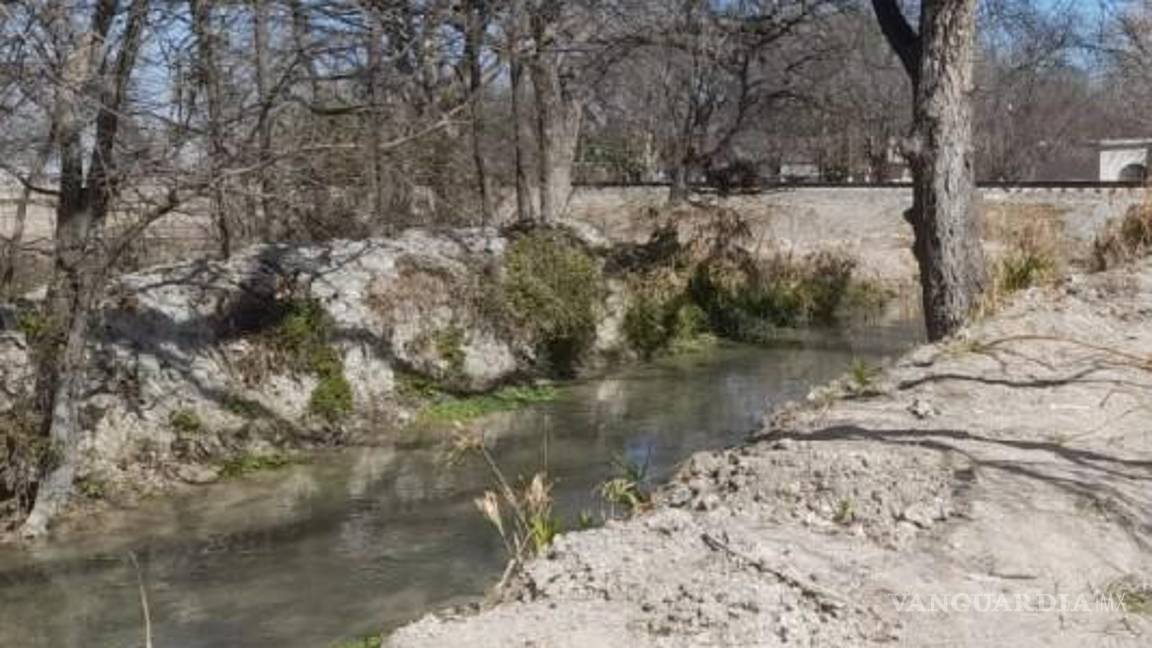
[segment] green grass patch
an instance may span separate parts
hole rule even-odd
[[[341,371],[322,375],[319,382],[310,394],[309,411],[329,422],[335,423],[343,419],[352,413],[354,408],[354,400],[352,387]]]
[[[470,421],[493,413],[516,410],[535,404],[555,400],[559,393],[553,386],[515,386],[505,387],[491,393],[472,396],[462,396],[440,395],[421,410],[418,416],[419,421],[433,423],[458,423]]]
[[[254,473],[280,469],[292,465],[302,463],[302,459],[284,453],[276,453],[265,455],[246,454],[228,459],[220,464],[220,476],[224,478],[234,478]]]

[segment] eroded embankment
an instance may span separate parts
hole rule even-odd
[[[111,285],[92,331],[81,411],[77,491],[81,502],[129,503],[180,482],[196,484],[291,462],[300,450],[345,443],[394,441],[428,418],[457,419],[546,398],[549,387],[531,384],[538,379],[565,378],[619,361],[695,347],[717,336],[760,340],[782,327],[832,323],[844,308],[879,303],[886,292],[855,278],[856,261],[837,252],[760,257],[740,217],[727,210],[702,210],[690,228],[666,221],[642,244],[612,243],[586,225],[525,226],[503,230],[409,230],[396,238],[330,242],[306,246],[259,245],[221,261],[203,261],[158,267],[120,277]],[[38,468],[55,460],[32,415],[32,353],[48,328],[34,299],[17,307],[0,305],[0,506],[0,533],[21,517],[34,496]]]
[[[1004,310],[945,343],[921,347],[876,377],[864,372],[812,393],[807,401],[778,412],[759,437],[736,449],[695,455],[662,491],[652,512],[601,529],[561,536],[547,556],[529,564],[522,585],[493,608],[467,616],[430,616],[395,633],[390,646],[544,646],[861,645],[1147,645],[1152,607],[1152,441],[1147,417],[1152,401],[1152,262],[1141,266],[1068,279],[1056,287],[1023,292]]]

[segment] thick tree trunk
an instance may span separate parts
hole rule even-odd
[[[523,78],[524,66],[521,50],[521,24],[523,17],[520,0],[513,0],[509,11],[507,35],[507,43],[509,64],[512,123],[514,154],[514,168],[517,211],[517,221],[528,222],[534,220],[530,189],[526,170],[527,156],[527,145],[523,132]]]
[[[905,214],[914,231],[914,252],[920,269],[925,319],[929,339],[937,340],[952,334],[963,325],[977,305],[984,288],[986,276],[975,195],[972,125],[972,102],[977,0],[922,0],[919,34],[912,30],[900,12],[897,0],[872,0],[884,33],[911,76],[914,90],[913,131],[907,153],[911,166],[914,185],[913,207]]]
[[[921,21],[921,59],[915,95],[913,144],[911,156],[915,192],[913,207],[908,216],[915,234],[914,250],[920,269],[926,325],[930,340],[942,339],[959,329],[972,313],[982,293],[986,274],[975,197],[972,96],[977,0],[933,0],[924,4]]]
[[[489,8],[486,0],[469,0],[465,28],[466,32],[464,53],[469,79],[472,154],[481,206],[481,225],[486,226],[492,223],[494,209],[489,184],[486,159],[483,150],[483,135],[486,128],[483,109],[483,72],[481,58],[483,39],[490,20]]]
[[[539,217],[542,222],[549,222],[560,216],[570,196],[572,188],[572,169],[576,156],[583,111],[581,102],[569,91],[561,77],[561,54],[549,49],[556,26],[538,14],[533,17],[536,48],[532,59],[531,72],[537,112],[536,129],[538,152],[537,166],[539,199]]]

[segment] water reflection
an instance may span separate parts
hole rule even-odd
[[[135,572],[126,558],[129,550],[137,552],[149,590],[157,647],[324,647],[336,639],[395,626],[436,607],[462,602],[483,593],[503,568],[500,541],[473,510],[472,500],[486,485],[486,474],[474,464],[446,470],[436,448],[410,449],[376,448],[333,454],[308,465],[197,490],[189,496],[160,500],[69,529],[58,542],[29,551],[0,550],[0,646],[68,648],[141,645],[141,623]],[[920,337],[909,325],[796,335],[779,349],[726,346],[712,352],[658,362],[566,388],[558,401],[494,419],[487,425],[500,462],[512,475],[530,475],[545,459],[557,483],[558,509],[571,521],[581,509],[599,510],[592,488],[608,474],[611,459],[621,453],[663,475],[694,450],[733,443],[756,427],[764,409],[773,403],[802,396],[813,385],[844,372],[853,359],[891,355]]]

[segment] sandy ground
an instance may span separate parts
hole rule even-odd
[[[848,377],[773,415],[760,434],[742,447],[695,455],[660,493],[654,509],[629,521],[560,537],[549,555],[531,563],[522,586],[480,613],[431,615],[397,632],[386,645],[398,647],[780,646],[1147,646],[1152,644],[1152,305],[1152,261],[1139,267],[1071,278],[1056,287],[1029,290],[996,315],[946,343],[919,348],[867,381]]]

